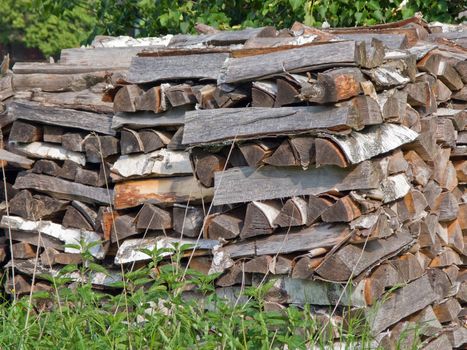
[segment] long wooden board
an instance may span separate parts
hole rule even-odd
[[[93,131],[104,134],[110,135],[114,135],[117,133],[111,128],[112,122],[112,118],[110,115],[53,107],[47,107],[37,103],[27,102],[14,102],[9,105],[8,114],[12,116],[16,119],[28,120],[34,122],[65,127],[75,128],[84,130]]]
[[[47,175],[28,173],[22,173],[17,176],[14,186],[17,189],[30,189],[49,194],[57,198],[63,199],[80,200],[80,201],[92,204],[96,203],[105,204],[111,204],[113,194],[111,189],[108,191],[104,188],[94,187],[68,181]]]
[[[127,79],[129,82],[139,84],[166,80],[189,79],[200,78],[216,80],[225,61],[229,53],[210,53],[208,54],[198,54],[182,56],[152,57],[134,57],[129,68]]]
[[[323,106],[291,107],[271,108],[254,107],[248,108],[233,108],[190,111],[185,114],[185,126],[183,138],[183,144],[203,144],[230,139],[246,139],[261,136],[303,132],[316,129],[333,128],[356,128],[361,124],[357,117],[353,106],[348,105],[343,107]]]
[[[126,113],[120,112],[115,114],[112,121],[112,129],[118,129],[124,127],[128,127],[134,129],[138,129],[151,127],[172,126],[180,126],[184,124],[185,114],[185,110],[183,109],[176,108],[163,113],[144,112]]]
[[[266,166],[258,169],[247,167],[232,168],[222,172],[215,172],[215,196],[213,200],[214,205],[228,204],[271,199],[305,195],[315,195],[332,190],[340,191],[377,188],[383,178],[383,171],[378,163],[366,161],[353,168],[340,168],[336,166],[328,166],[303,170],[299,168],[291,168]]]
[[[114,200],[115,208],[120,209],[135,207],[146,202],[160,204],[170,204],[189,201],[210,200],[213,194],[213,188],[205,188],[198,184],[197,180],[192,176],[177,177],[154,179],[135,180],[122,182],[115,185],[114,190],[115,195]]]
[[[347,65],[354,66],[358,64],[358,58],[356,52],[356,45],[354,41],[344,41],[314,46],[308,46],[270,53],[246,57],[229,59],[224,66],[218,80],[218,84],[229,83],[237,83],[241,82],[261,79],[285,72],[289,73],[306,71]]]

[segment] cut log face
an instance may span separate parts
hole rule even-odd
[[[189,206],[185,205],[175,204],[173,210],[173,229],[174,231],[182,234],[187,237],[196,237],[200,234],[204,219],[204,211],[199,207]]]
[[[151,88],[145,92],[142,92],[135,97],[134,100],[135,110],[147,111],[151,111],[155,113],[161,113],[167,109],[167,105],[165,101],[165,97],[164,97],[162,92],[162,88],[158,86]],[[130,111],[124,111],[127,112],[132,112]]]
[[[160,208],[154,205],[146,203],[139,212],[137,216],[137,221],[136,225],[137,229],[162,230],[167,230],[172,228],[172,213],[166,210]]]
[[[63,218],[62,224],[64,227],[68,227],[81,229],[85,230],[92,231],[94,228],[90,222],[75,208],[72,206],[68,206],[65,214]]]
[[[341,198],[335,203],[325,210],[321,215],[322,220],[325,222],[349,222],[361,216],[361,212],[357,204],[352,200],[350,196],[345,197]]]
[[[316,153],[315,138],[308,136],[297,136],[299,137],[294,137],[289,140],[290,144],[297,159],[301,167],[306,170],[312,164],[316,163]]]
[[[126,215],[115,215],[113,219],[113,224],[111,227],[111,236],[110,238],[111,242],[119,242],[124,239],[138,234],[142,232],[142,230],[137,229],[136,224],[136,217],[132,214],[128,214]]]
[[[42,130],[40,127],[27,123],[20,121],[14,121],[9,134],[8,139],[11,142],[15,142],[28,143],[42,140]]]
[[[211,239],[233,239],[239,236],[243,226],[243,219],[241,213],[237,212],[228,213],[218,214],[220,215],[214,214],[213,218],[206,218],[208,224],[206,228],[207,236]]]
[[[212,187],[214,184],[214,173],[220,171],[224,169],[226,163],[226,159],[220,155],[214,154],[207,152],[194,152],[192,154],[196,176],[203,186],[208,187]]]
[[[302,198],[298,197],[294,197],[286,201],[281,210],[279,214],[274,221],[274,225],[282,227],[286,227],[299,226],[304,225],[308,223],[308,206],[307,202]]]
[[[248,204],[245,216],[244,224],[240,235],[242,239],[272,233],[276,227],[274,223],[280,212],[281,204],[277,201],[267,201],[263,202],[253,202]]]
[[[125,85],[119,89],[117,93],[114,98],[113,103],[114,112],[133,112],[137,111],[135,101],[143,92],[137,85]]]
[[[289,141],[285,139],[276,150],[272,154],[272,155],[263,160],[263,163],[275,166],[295,166],[299,165],[299,163],[295,156],[294,152]]]
[[[37,220],[55,217],[59,215],[65,211],[68,201],[58,200],[47,196],[37,195],[32,195],[28,190],[21,190],[11,199],[10,206],[10,212],[15,215],[18,215],[24,218],[32,220]]]
[[[321,138],[317,138],[315,141],[316,155],[316,166],[331,165],[335,165],[342,168],[349,166],[349,163],[346,158],[340,147],[336,145],[333,141]]]
[[[339,102],[337,101],[345,100],[358,95],[361,93],[361,88],[360,83],[366,80],[359,68],[339,68],[329,70],[322,73],[318,73],[317,83],[301,89],[300,94],[301,99],[313,102],[320,103]]]

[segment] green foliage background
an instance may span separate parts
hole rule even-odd
[[[296,20],[312,26],[320,26],[325,20],[332,26],[372,25],[410,17],[416,12],[422,12],[426,20],[431,21],[453,22],[460,11],[467,9],[467,0],[407,0],[405,6],[400,7],[402,0],[232,0],[228,1],[210,0],[184,1],[177,0],[0,0],[0,43],[22,42],[31,47],[37,47],[46,55],[57,54],[61,48],[74,47],[90,42],[95,35],[122,35],[151,36],[170,33],[193,33],[194,23],[200,22],[224,29],[252,26],[273,25],[279,28],[288,27]]]

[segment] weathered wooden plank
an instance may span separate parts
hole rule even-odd
[[[150,127],[173,126],[180,126],[184,124],[185,114],[185,110],[181,108],[176,108],[163,113],[156,114],[152,112],[121,113],[115,114],[112,121],[112,129],[118,129],[124,127],[128,127],[134,129],[140,129]]]
[[[356,32],[354,33],[337,33],[337,37],[347,40],[352,40],[358,42],[364,42],[368,45],[370,45],[373,39],[380,40],[387,48],[392,49],[403,49],[407,48],[408,44],[407,38],[406,34],[386,33],[377,32],[373,33],[364,32],[360,33]]]
[[[94,85],[105,80],[107,72],[101,71],[102,72],[78,74],[44,74],[40,73],[26,74],[17,74],[13,75],[12,84],[15,91],[37,89],[47,92],[79,91],[89,88]]]
[[[172,151],[166,149],[162,149],[147,154],[127,155],[122,156],[111,166],[111,171],[125,178],[130,177],[153,176],[166,176],[192,174],[193,170],[191,164],[189,154],[186,152]]]
[[[65,228],[61,225],[46,220],[34,221],[26,220],[20,217],[12,216],[3,216],[0,223],[0,226],[4,228],[9,228],[20,231],[41,233],[55,238],[67,244],[79,244],[81,239],[82,239],[88,243],[100,241],[101,237],[96,233],[92,231],[88,231],[70,228]],[[90,248],[91,254],[97,258],[104,258],[105,252],[102,245],[97,245]],[[65,247],[65,252],[74,253],[80,253],[79,249],[69,247]]]
[[[174,243],[180,243],[180,245],[189,244],[194,248],[201,250],[211,250],[214,246],[220,243],[216,240],[208,240],[200,239],[200,241],[188,239],[180,239],[160,236],[160,237],[141,239],[129,239],[124,241],[120,246],[114,260],[115,264],[123,264],[136,261],[149,260],[152,258],[140,250],[145,249],[149,249],[149,250],[166,248],[167,249],[174,249]],[[168,256],[172,254],[171,252],[162,253],[163,256]]]
[[[115,131],[111,129],[112,121],[112,117],[108,115],[69,109],[43,106],[39,104],[30,102],[14,102],[9,105],[8,114],[17,119],[27,120],[50,125],[54,125],[87,130],[109,135],[116,135]]]
[[[214,205],[218,205],[271,199],[304,195],[315,195],[332,190],[342,191],[347,190],[378,188],[384,174],[378,163],[364,162],[355,167],[342,169],[336,166],[328,166],[317,168],[310,168],[306,170],[290,168],[278,168],[265,166],[259,169],[255,169],[247,167],[235,168],[215,173],[215,191],[216,195],[213,200]]]
[[[188,176],[182,177],[162,178],[156,179],[134,180],[122,182],[115,185],[114,191],[115,195],[114,200],[114,204],[117,209],[123,209],[137,206],[146,202],[157,204],[168,204],[188,202],[188,201],[211,200],[213,193],[213,188],[205,188],[199,185],[195,177]]]
[[[128,73],[127,80],[132,83],[138,84],[158,81],[201,78],[216,80],[225,61],[229,53],[209,53],[205,54],[197,54],[181,56],[153,57],[133,57]]]
[[[7,161],[5,162],[12,164],[10,165],[18,166],[25,169],[31,169],[34,163],[34,161],[28,158],[16,154],[3,149],[0,149],[0,161]]]
[[[355,108],[351,105],[341,107],[321,106],[266,108],[257,107],[247,108],[199,110],[187,112],[185,116],[185,126],[183,138],[183,144],[200,144],[229,139],[242,139],[255,138],[259,136],[285,134],[294,134],[316,129],[331,128],[335,129],[350,128],[359,128],[362,123],[356,115]]]
[[[16,62],[13,67],[13,72],[16,74],[72,74],[87,73],[103,71],[110,71],[116,72],[112,68],[108,69],[93,64],[91,65],[72,65],[57,63],[31,62]],[[121,68],[121,71],[128,68],[130,62],[130,58],[128,61],[128,66]]]
[[[320,224],[304,228],[297,232],[285,234],[277,233],[265,238],[257,239],[253,241],[244,242],[227,245],[218,250],[220,254],[226,254],[227,257],[236,258],[251,256],[271,255],[280,254],[285,254],[303,251],[307,251],[318,248],[330,248],[341,243],[349,237],[349,231],[346,225],[342,225]]]
[[[22,173],[17,176],[14,186],[17,189],[31,189],[48,194],[57,198],[64,199],[80,200],[80,201],[93,204],[95,203],[108,204],[112,204],[112,190],[107,191],[106,189],[89,186],[56,178],[51,176],[31,173]]]
[[[232,58],[226,61],[221,74],[218,79],[218,84],[229,83],[236,83],[245,81],[261,79],[285,72],[301,72],[318,69],[328,68],[343,65],[358,65],[358,58],[356,52],[355,41],[345,41],[313,46],[307,46],[281,51],[246,57],[238,58]]]
[[[379,125],[371,126],[362,131],[358,132],[354,131],[348,136],[330,135],[326,136],[335,142],[341,149],[350,163],[355,164],[365,160],[369,159],[397,148],[404,144],[412,142],[418,137],[418,133],[402,125],[388,123]]]

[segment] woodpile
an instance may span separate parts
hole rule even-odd
[[[4,175],[1,188],[1,219],[0,260],[16,275],[6,283],[7,292],[21,294],[51,288],[40,276],[32,287],[32,273],[57,274],[63,265],[81,263],[78,244],[91,244],[90,253],[111,271],[110,277],[96,272],[91,283],[102,289],[121,278],[120,269],[136,269],[151,258],[140,249],[168,248],[179,242],[191,244],[181,263],[204,273],[221,273],[216,281],[218,294],[235,299],[242,287],[275,280],[266,297],[266,307],[275,310],[289,304],[309,304],[326,311],[333,307],[365,316],[382,347],[393,349],[401,334],[421,324],[420,332],[411,332],[430,349],[463,348],[467,342],[466,318],[467,288],[467,43],[467,27],[433,27],[416,17],[405,21],[362,28],[335,28],[322,31],[296,22],[291,29],[277,30],[271,27],[227,32],[211,31],[198,35],[175,35],[168,41],[131,41],[129,45],[111,38],[96,38],[92,48],[63,49],[59,63],[18,63],[0,82],[4,111],[0,118],[3,139],[0,159]]]

